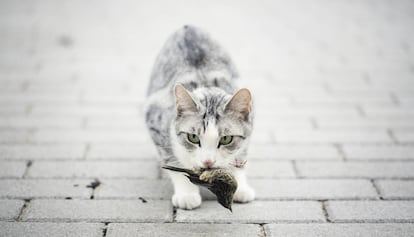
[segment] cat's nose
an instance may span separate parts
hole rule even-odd
[[[211,168],[215,163],[215,161],[211,160],[205,160],[204,162],[203,160],[203,165],[207,168]]]

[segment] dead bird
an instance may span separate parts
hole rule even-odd
[[[173,171],[179,172],[186,173],[187,178],[193,183],[197,185],[203,186],[210,190],[217,197],[217,201],[224,207],[232,211],[232,207],[233,197],[235,192],[237,188],[237,182],[234,176],[228,169],[218,168],[212,168],[189,169],[181,168],[165,165],[162,168]]]

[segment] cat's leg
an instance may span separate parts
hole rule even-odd
[[[233,171],[235,177],[237,181],[238,185],[237,189],[234,195],[234,201],[244,203],[248,202],[253,201],[255,197],[255,193],[254,189],[250,187],[247,181],[246,172],[244,169],[236,168]]]
[[[201,204],[201,197],[199,191],[199,187],[191,183],[183,174],[174,172],[168,172],[173,183],[174,189],[174,194],[172,197],[172,202],[174,206],[183,209],[193,209],[199,207]]]

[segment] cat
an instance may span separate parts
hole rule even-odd
[[[230,57],[217,42],[212,39],[206,32],[196,27],[186,25],[172,34],[161,50],[154,64],[148,88],[145,118],[151,137],[156,146],[161,159],[164,164],[179,166],[186,168],[203,168],[226,167],[231,169],[237,180],[238,186],[233,199],[238,202],[249,202],[255,198],[255,192],[248,184],[244,168],[249,141],[253,126],[252,100],[250,91],[244,88],[237,90],[236,83],[239,75]],[[193,209],[201,206],[201,199],[198,186],[193,185],[183,174],[168,172],[174,187],[172,202],[174,206],[183,209]]]

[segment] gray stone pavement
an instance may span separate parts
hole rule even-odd
[[[0,236],[210,236],[414,236],[414,1],[361,0],[257,1],[252,0],[208,1],[105,1],[0,0]],[[250,181],[257,191],[257,200],[249,204],[235,204],[233,214],[221,208],[204,189],[205,200],[200,208],[192,211],[175,210],[170,202],[173,187],[158,167],[155,150],[149,139],[143,120],[143,103],[152,63],[168,35],[184,24],[191,24],[205,28],[226,47],[234,59],[242,75],[241,85],[251,89],[256,104],[256,123],[248,161]]]

